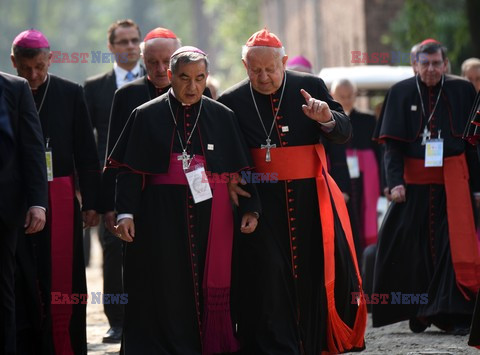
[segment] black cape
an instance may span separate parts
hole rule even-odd
[[[49,74],[50,80],[48,91],[46,89],[48,80],[33,94],[38,109],[42,101],[44,101],[39,114],[45,142],[49,139],[49,145],[52,149],[54,178],[77,175],[82,199],[82,210],[96,209],[96,196],[100,180],[100,169],[93,132],[87,110],[82,87],[79,85],[53,75]],[[50,224],[47,222],[45,229],[34,236],[25,236],[19,239],[17,251],[17,282],[16,287],[19,342],[25,342],[36,349],[42,349],[44,354],[54,354],[50,314],[51,268]],[[74,237],[73,246],[72,293],[87,294],[83,249],[83,238],[82,219],[79,202],[74,197]],[[86,337],[86,304],[73,304],[73,311],[69,329],[72,348],[75,354],[87,354]]]
[[[129,121],[132,111],[139,106],[165,93],[170,89],[170,85],[160,89],[154,86],[147,76],[145,76],[132,82],[117,90],[113,99],[112,107],[109,124],[107,144],[106,165],[102,177],[102,188],[100,192],[99,203],[100,212],[114,211],[116,181],[118,169],[110,164],[108,160],[115,146],[117,156],[123,156],[126,148],[127,138],[117,144],[118,140],[121,135],[126,138],[130,136],[131,124]],[[210,91],[207,87],[204,92],[204,96],[211,97]]]
[[[372,305],[373,325],[380,326],[416,317],[422,317],[428,324],[432,323],[445,330],[449,330],[467,323],[473,311],[473,302],[464,299],[457,287],[451,258],[446,211],[446,197],[444,185],[424,185],[408,184],[406,188],[406,203],[391,203],[379,232],[377,257],[375,266],[374,293],[390,295],[390,303]],[[385,158],[388,188],[392,188],[398,185],[405,185],[403,177],[403,157],[424,159],[425,146],[421,145],[421,136],[427,120],[422,113],[421,104],[414,77],[398,83],[392,87],[389,93],[384,112],[383,121],[379,131],[379,138],[386,141]],[[466,81],[452,76],[446,75],[442,93],[429,127],[432,133],[432,139],[438,137],[439,130],[444,141],[444,157],[458,155],[465,152],[470,172],[470,181],[473,192],[480,181],[478,162],[475,158],[475,153],[461,138],[475,93],[472,85]],[[428,89],[419,79],[420,87],[427,117],[433,109],[442,83]],[[424,304],[414,303],[392,304],[392,292],[404,294],[427,295],[428,301]],[[472,213],[471,209],[466,208],[465,213]]]
[[[326,301],[324,284],[323,247],[315,179],[302,179],[275,183],[259,184],[257,188],[260,196],[263,212],[255,232],[238,240],[238,260],[240,273],[238,301],[238,329],[247,354],[293,353],[317,354],[326,349]],[[323,81],[313,75],[287,71],[285,91],[271,138],[273,143],[280,147],[318,144],[321,136],[337,143],[344,143],[351,136],[351,125],[341,106],[331,98]],[[339,315],[349,326],[353,325],[357,307],[351,304],[351,292],[358,287],[353,264],[342,229],[336,216],[336,248],[335,252],[336,272],[335,298]],[[258,148],[265,143],[266,135],[259,120],[251,95],[249,81],[246,79],[226,91],[218,100],[235,112],[249,148]],[[336,127],[328,133],[317,123],[305,116],[301,108],[305,100],[299,91],[302,87],[313,97],[327,102],[336,121]],[[256,102],[266,129],[269,130],[273,119],[273,109],[278,107],[282,89],[271,95],[264,95],[254,92]],[[294,266],[298,276],[296,280],[291,273]],[[288,132],[281,131],[284,126],[288,126]]]
[[[113,150],[111,157],[123,166],[118,175],[116,207],[118,213],[133,213],[135,223],[135,240],[126,246],[124,269],[124,286],[129,299],[125,309],[124,336],[122,350],[124,354],[157,354],[164,353],[187,354],[201,354],[200,322],[203,314],[202,284],[208,233],[210,225],[211,199],[194,205],[188,186],[181,185],[154,185],[144,184],[149,175],[167,173],[172,152],[180,155],[182,150],[167,100],[171,103],[178,125],[178,130],[185,145],[187,133],[191,134],[200,105],[183,106],[171,95],[167,93],[135,109],[130,119],[131,127],[128,139],[121,136],[119,141],[126,149]],[[202,155],[206,158],[205,170],[214,173],[235,172],[251,167],[250,158],[233,113],[226,107],[204,96],[198,123],[187,150],[189,154]],[[248,211],[260,211],[258,200],[252,197],[244,208]],[[208,144],[213,145],[213,150],[208,149]]]

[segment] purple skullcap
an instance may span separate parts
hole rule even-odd
[[[17,35],[13,41],[13,45],[21,47],[34,49],[43,48],[48,48],[50,47],[49,43],[47,39],[43,34],[43,33],[37,30],[33,29],[28,30],[24,31]]]
[[[296,57],[289,59],[286,64],[288,66],[286,67],[291,67],[302,66],[306,68],[311,70],[312,69],[312,65],[311,64],[305,57],[301,56],[296,56]]]
[[[198,48],[197,47],[189,46],[183,46],[178,49],[172,54],[170,58],[172,58],[182,53],[189,52],[202,54],[201,55],[207,56],[207,54]]]

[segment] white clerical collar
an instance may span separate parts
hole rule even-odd
[[[181,103],[182,106],[192,106],[198,103],[200,101],[198,101],[193,104],[185,104],[178,99],[175,95],[173,88],[170,88],[169,91],[174,98],[180,103]]]

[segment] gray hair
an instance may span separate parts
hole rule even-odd
[[[169,68],[171,70],[172,74],[176,73],[180,64],[187,64],[193,62],[197,62],[202,60],[205,62],[206,72],[208,73],[209,66],[209,62],[207,56],[197,52],[185,51],[187,52],[182,52],[174,56],[170,59],[170,63]]]
[[[246,57],[247,57],[249,51],[253,49],[260,48],[267,48],[275,51],[279,57],[283,58],[286,54],[285,49],[283,46],[281,48],[264,46],[259,46],[249,47],[245,45],[242,48],[242,60],[246,61]]]
[[[154,38],[149,40],[150,41],[158,39],[172,40],[176,42],[177,42],[176,49],[180,48],[182,46],[181,39],[177,38]],[[141,55],[143,56],[145,51],[146,42],[142,41],[139,46],[140,48]]]
[[[464,76],[466,75],[466,72],[472,68],[480,68],[480,59],[471,57],[473,58],[469,58],[464,61],[461,66],[461,75]]]

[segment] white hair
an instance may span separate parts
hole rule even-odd
[[[283,58],[286,54],[285,49],[283,46],[280,48],[276,47],[262,46],[257,46],[249,47],[245,45],[243,46],[242,47],[242,60],[246,60],[247,55],[250,50],[258,48],[267,48],[273,50],[277,53],[279,57]]]
[[[348,87],[352,89],[355,94],[357,91],[357,85],[348,79],[344,78],[342,79],[338,79],[332,82],[331,87],[331,92],[334,93],[338,87]]]

